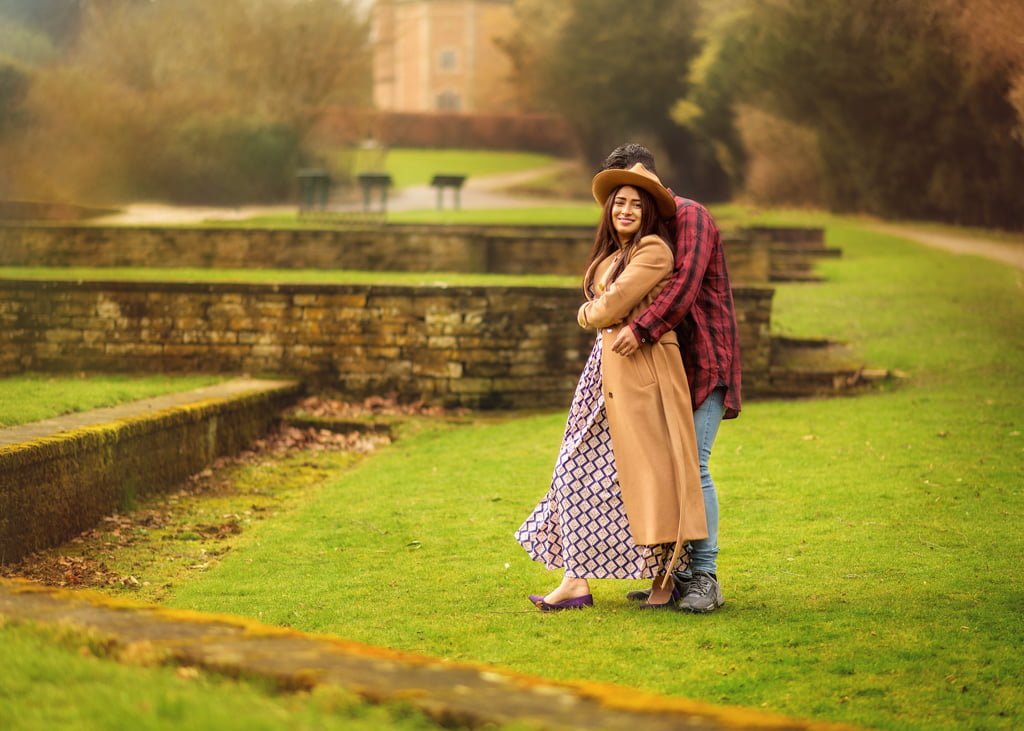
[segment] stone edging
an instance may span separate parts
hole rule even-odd
[[[760,711],[657,695],[607,683],[554,681],[478,664],[451,661],[266,625],[241,617],[176,610],[111,598],[92,592],[49,589],[25,582],[0,580],[0,615],[9,621],[43,625],[59,624],[106,638],[115,654],[140,655],[235,676],[265,677],[284,689],[302,690],[324,685],[344,687],[372,702],[402,702],[418,709],[445,727],[521,723],[540,728],[579,729],[663,730],[684,728],[707,731],[746,729],[805,731],[853,731],[851,726],[789,718]]]

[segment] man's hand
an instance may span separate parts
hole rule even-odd
[[[631,328],[627,325],[620,329],[612,345],[612,351],[627,358],[637,351],[639,345]]]

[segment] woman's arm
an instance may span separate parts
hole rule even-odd
[[[582,305],[578,313],[578,321],[581,327],[602,328],[621,322],[629,313],[673,268],[673,253],[666,241],[654,235],[644,237],[638,242],[623,271],[601,296]]]

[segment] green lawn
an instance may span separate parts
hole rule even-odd
[[[976,258],[952,256],[866,231],[847,221],[830,218],[829,244],[843,248],[843,259],[822,262],[826,283],[779,286],[775,314],[779,329],[796,334],[828,335],[853,341],[871,365],[903,369],[910,379],[858,398],[748,403],[741,418],[723,425],[713,461],[723,507],[720,573],[728,602],[723,611],[707,616],[637,612],[622,597],[630,582],[595,582],[596,607],[592,611],[542,616],[524,598],[558,581],[528,559],[511,535],[545,490],[566,416],[558,412],[469,427],[442,425],[413,434],[313,491],[303,505],[245,533],[219,564],[176,588],[169,601],[174,606],[247,615],[264,621],[458,659],[482,661],[544,676],[608,681],[681,696],[884,728],[1017,728],[1024,716],[1024,667],[1018,654],[1024,638],[1024,534],[1017,528],[1024,513],[1024,305],[1017,271]]]
[[[79,377],[67,375],[25,374],[17,376],[0,378],[0,427],[8,427],[49,418],[63,414],[110,406],[169,393],[185,391],[226,380],[219,376],[168,376],[164,375],[140,376],[93,374]]]
[[[601,211],[594,202],[570,202],[541,207],[487,209],[437,210],[391,211],[386,214],[386,223],[397,224],[490,225],[573,225],[596,226]],[[204,226],[222,228],[320,229],[351,226],[358,221],[358,213],[354,219],[346,214],[308,215],[300,217],[297,212],[262,215],[240,220],[221,220],[213,219],[202,222]]]
[[[488,209],[402,211],[388,213],[388,223],[401,223],[485,225],[574,225],[597,226],[601,210],[594,202],[582,203],[565,203],[544,207]]]
[[[383,169],[392,175],[394,186],[400,188],[417,185],[427,185],[435,174],[463,174],[471,177],[528,170],[544,167],[556,161],[555,157],[537,153],[504,151],[457,149],[392,148],[383,157]],[[378,172],[380,167],[379,155],[373,152],[357,151],[352,162],[354,172]]]

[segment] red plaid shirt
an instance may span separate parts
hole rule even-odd
[[[725,418],[735,418],[741,410],[741,376],[738,339],[732,292],[719,232],[709,212],[697,202],[676,196],[676,228],[675,275],[646,311],[630,324],[639,342],[654,342],[671,329],[678,331],[694,411],[718,387],[725,386]]]

